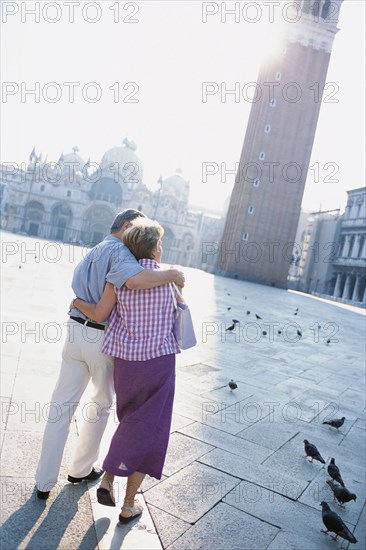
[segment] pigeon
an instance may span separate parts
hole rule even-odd
[[[309,455],[311,457],[311,461],[312,463],[314,459],[319,461],[324,464],[326,463],[320,454],[316,446],[310,443],[309,442],[309,441],[305,439],[304,441],[305,447],[306,459]]]
[[[232,378],[228,384],[229,388],[230,386],[230,391],[232,391],[238,387],[236,383],[235,383],[233,379]]]
[[[231,307],[227,307],[227,310],[230,311],[231,309]]]
[[[335,428],[339,431],[339,428],[344,424],[345,418],[346,417],[343,417],[339,419],[333,419],[328,421],[324,421],[323,424],[326,424],[331,426]]]
[[[282,330],[278,330],[278,335],[281,335],[282,334]]]
[[[327,530],[320,530],[325,533],[334,532],[336,536],[330,538],[336,540],[338,536],[354,544],[358,542],[357,540],[344,523],[340,516],[333,511],[325,501],[321,501],[322,511],[322,520]]]
[[[302,333],[298,328],[297,330],[297,335],[300,337],[302,337]]]
[[[258,320],[261,319],[263,318],[258,315],[256,313],[255,316]]]
[[[266,330],[265,332],[264,330],[262,333],[263,336],[266,336],[267,334]]]
[[[21,269],[21,265],[19,265],[19,269]]]
[[[229,296],[232,294],[228,293],[226,294]]]
[[[233,323],[234,323],[237,324],[235,323],[239,324],[241,322],[239,320],[233,319],[232,318]]]
[[[235,328],[235,323],[233,323],[233,324],[229,326],[229,327],[224,330],[226,331],[233,331]]]
[[[331,341],[331,339],[327,339],[326,342],[327,345],[329,345]]]
[[[334,496],[334,500],[337,500],[341,506],[347,502],[351,502],[349,501],[354,500],[356,501],[357,497],[354,493],[351,493],[348,489],[337,484],[332,480],[327,480],[326,482],[330,487],[332,491]]]
[[[295,312],[298,312],[299,310],[298,306],[295,310]]]
[[[248,311],[247,309],[246,314],[249,315],[250,313],[249,309]]]
[[[294,314],[296,317],[298,313],[296,310]]]
[[[330,464],[328,466],[327,470],[330,477],[338,483],[344,487],[345,486],[342,478],[339,469],[335,463],[335,459],[331,458]]]

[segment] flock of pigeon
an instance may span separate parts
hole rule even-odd
[[[331,537],[334,541],[339,537],[351,543],[357,543],[358,541],[339,515],[331,509],[327,502],[321,501],[322,513],[322,520],[327,530],[320,530],[325,533],[330,532],[335,533],[335,537]],[[345,486],[338,467],[335,463],[335,459],[331,458],[330,463],[326,469],[331,479],[326,482],[332,490],[335,502],[337,501],[340,506],[344,508],[346,503],[357,499],[356,495],[348,490]],[[311,457],[311,462],[317,460],[324,464],[326,464],[316,446],[305,439],[304,442],[306,457]],[[344,423],[345,417],[322,422],[338,430]],[[232,324],[225,330],[230,332],[234,331],[236,326],[240,321],[236,319],[232,319]],[[232,378],[228,384],[231,392],[239,387]],[[297,317],[300,308],[296,308],[294,314]],[[302,338],[302,332],[297,329],[297,335]],[[255,312],[256,320],[263,319]],[[325,344],[329,345],[331,340],[327,339]],[[246,314],[250,315],[251,311],[247,309]],[[264,337],[268,333],[263,330]],[[226,307],[229,312],[231,307]],[[280,328],[278,334],[282,333]]]
[[[358,542],[341,518],[336,512],[332,511],[327,502],[321,501],[322,513],[322,519],[326,529],[321,531],[325,533],[332,532],[337,536],[331,538],[336,540],[338,536],[354,544]],[[334,498],[334,502],[338,501],[338,504],[343,508],[346,503],[357,499],[356,494],[352,493],[346,488],[338,467],[335,463],[335,459],[331,458],[330,463],[326,469],[331,479],[326,482],[332,490]],[[326,463],[316,446],[305,439],[304,443],[306,458],[310,457],[312,463],[315,459],[323,464]],[[344,424],[345,417],[322,422],[328,424],[338,430]]]

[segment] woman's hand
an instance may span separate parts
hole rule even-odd
[[[100,300],[97,304],[91,304],[79,298],[75,298],[72,302],[72,306],[80,311],[85,315],[96,322],[101,323],[108,317],[112,310],[116,302],[116,295],[113,284],[107,282],[105,286],[103,294]]]

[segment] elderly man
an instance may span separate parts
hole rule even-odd
[[[68,334],[63,348],[61,370],[51,400],[57,409],[57,420],[53,422],[51,412],[45,429],[40,457],[36,474],[37,497],[43,499],[47,499],[58,478],[60,467],[72,417],[91,378],[94,387],[92,402],[96,414],[95,418],[84,421],[78,440],[71,466],[68,480],[74,483],[86,480],[96,480],[104,471],[93,466],[98,456],[100,444],[107,422],[114,395],[113,376],[113,358],[103,354],[101,350],[107,319],[101,324],[90,321],[76,308],[69,310]],[[121,240],[121,236],[133,219],[145,215],[138,210],[127,209],[117,215],[111,227],[111,234],[91,250],[75,269],[73,277],[72,286],[76,296],[88,302],[96,303],[100,300],[106,281],[120,289],[125,284],[127,288],[136,290],[156,287],[171,282],[184,286],[184,275],[176,269],[162,270],[144,270]]]

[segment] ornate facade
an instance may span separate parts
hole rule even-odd
[[[1,229],[45,239],[92,246],[102,240],[109,232],[110,225],[117,213],[125,208],[136,208],[143,211],[148,216],[159,221],[165,229],[163,241],[164,253],[163,262],[196,267],[202,267],[202,240],[218,240],[222,224],[222,218],[189,208],[190,185],[179,169],[173,176],[158,179],[159,189],[153,193],[143,182],[143,164],[136,154],[136,145],[126,138],[121,146],[112,148],[104,154],[99,165],[82,159],[76,146],[70,154],[61,155],[57,163],[44,162],[32,149],[28,165],[21,168],[6,163],[2,164],[0,189],[1,211]]]
[[[366,306],[366,188],[361,188],[348,191],[348,200],[344,215],[340,216],[338,211],[316,213],[309,216],[307,226],[303,234],[301,245],[301,256],[297,270],[296,279],[291,286],[301,291],[360,306]]]
[[[366,188],[354,189],[348,192],[348,200],[346,210],[340,224],[339,245],[339,253],[333,263],[334,274],[331,288],[329,293],[335,298],[359,304],[366,305]]]

